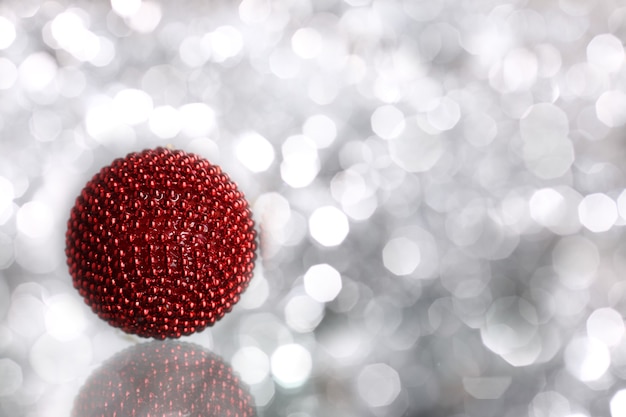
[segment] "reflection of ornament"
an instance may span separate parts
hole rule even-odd
[[[71,212],[66,238],[66,254],[74,285],[94,312],[114,326],[143,337],[178,337],[202,330],[224,316],[238,300],[252,276],[256,246],[254,224],[248,204],[236,186],[220,168],[193,154],[158,148],[128,155],[104,168],[87,183]]]
[[[75,400],[72,416],[76,417],[133,416],[192,416],[215,417],[220,416],[251,417],[256,415],[251,395],[229,365],[201,347],[193,344],[167,341],[138,344],[123,351],[107,361],[88,378]]]

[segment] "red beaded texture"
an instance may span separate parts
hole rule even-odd
[[[74,285],[94,312],[112,325],[132,334],[161,339],[191,334],[213,324],[231,310],[252,277],[256,248],[254,224],[247,202],[237,187],[221,169],[198,156],[180,151],[158,148],[128,155],[104,168],[87,183],[71,211],[66,238],[66,255]]]
[[[256,413],[253,401],[248,389],[239,379],[230,367],[218,357],[196,345],[169,341],[138,344],[119,353],[107,361],[89,377],[75,399],[72,416],[77,417],[139,416],[218,417],[226,416],[237,417],[254,417]]]

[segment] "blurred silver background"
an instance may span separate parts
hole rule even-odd
[[[96,318],[73,288],[63,257],[65,226],[73,201],[86,181],[105,164],[132,151],[168,145],[205,156],[228,172],[249,197],[261,234],[261,249],[254,280],[235,310],[212,328],[186,339],[221,355],[250,387],[260,416],[312,417],[317,416],[593,417],[626,415],[626,343],[623,316],[626,293],[626,210],[625,173],[626,75],[623,43],[626,36],[626,3],[622,0],[321,0],[159,1],[155,0],[69,1],[4,0],[0,5],[0,416],[67,416],[76,395],[90,374],[115,353],[144,340],[126,335]]]

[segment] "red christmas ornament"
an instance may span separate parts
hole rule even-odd
[[[234,373],[231,367],[225,363],[218,357],[198,346],[192,344],[169,341],[138,344],[119,353],[108,360],[88,378],[74,401],[72,416],[77,417],[139,416],[246,417],[254,417],[256,413],[252,398],[247,388]]]
[[[85,186],[71,211],[66,238],[66,256],[74,285],[94,312],[112,325],[132,334],[161,339],[191,334],[213,324],[231,310],[252,277],[256,249],[254,224],[248,204],[237,187],[221,169],[198,156],[180,151],[159,148],[130,154],[101,169]]]

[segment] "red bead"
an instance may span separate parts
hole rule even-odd
[[[128,155],[103,168],[89,181],[78,197],[70,215],[66,237],[66,255],[74,286],[97,315],[111,324],[129,333],[161,339],[191,334],[213,324],[231,310],[252,277],[256,248],[254,223],[246,200],[237,187],[221,169],[198,156],[180,151],[158,148]]]
[[[242,384],[231,368],[218,357],[198,346],[192,344],[169,341],[138,344],[119,353],[107,361],[89,377],[75,399],[72,416],[79,417],[88,416],[97,417],[120,416],[208,416],[254,417],[256,413],[252,398],[246,386]]]

